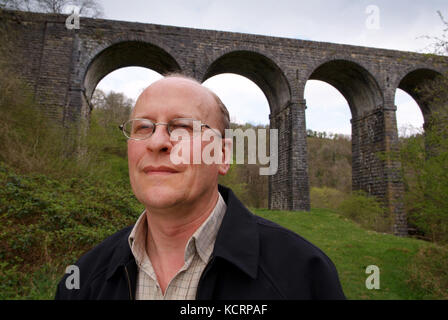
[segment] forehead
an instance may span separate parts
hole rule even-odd
[[[211,110],[215,104],[214,99],[208,90],[191,80],[179,78],[165,78],[154,83],[142,92],[136,103],[133,113],[133,117],[141,117],[150,118],[157,120],[163,118],[167,121],[167,118],[180,117],[192,117],[204,121],[209,119],[210,114],[214,114]]]

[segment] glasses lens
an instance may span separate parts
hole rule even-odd
[[[154,129],[154,125],[151,121],[147,120],[144,120],[136,119],[134,120],[130,120],[125,123],[124,127],[124,131],[127,137],[133,139],[143,139],[147,138],[153,133]]]
[[[200,132],[201,128],[201,126],[200,121],[191,119],[174,119],[169,122],[168,127],[171,136],[179,137],[180,138],[185,139],[193,137],[195,130],[199,132]],[[195,124],[196,121],[196,126]]]

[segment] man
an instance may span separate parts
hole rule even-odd
[[[138,99],[129,121],[124,124],[123,131],[128,138],[128,159],[130,180],[133,191],[137,198],[146,208],[134,226],[125,229],[113,235],[83,256],[76,264],[80,270],[80,289],[67,289],[66,282],[67,275],[59,282],[56,299],[345,299],[336,270],[328,257],[317,248],[296,234],[271,222],[254,215],[248,211],[229,189],[218,186],[218,176],[226,174],[229,168],[226,158],[232,148],[230,139],[224,139],[224,130],[229,127],[229,115],[226,108],[215,94],[193,79],[180,75],[169,75],[148,87]],[[194,151],[201,151],[215,141],[221,142],[212,156],[221,160],[212,163],[194,162]],[[200,139],[206,129],[213,135],[213,139]],[[172,162],[174,153],[183,161]]]

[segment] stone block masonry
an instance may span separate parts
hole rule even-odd
[[[403,89],[420,102],[413,89],[445,71],[429,57],[415,53],[247,34],[108,20],[80,18],[80,30],[65,28],[65,15],[27,13],[12,11],[0,11],[0,25],[14,31],[14,48],[18,63],[16,69],[33,90],[36,99],[49,117],[67,127],[89,117],[89,101],[98,82],[105,76],[116,69],[129,66],[147,67],[163,74],[170,71],[179,71],[202,81],[221,73],[237,73],[255,82],[266,95],[270,108],[270,126],[279,130],[279,165],[277,173],[269,178],[269,209],[310,210],[306,133],[304,89],[307,81],[311,79],[325,81],[340,91],[348,102],[352,117],[353,189],[361,189],[379,198],[395,219],[395,234],[407,235],[406,219],[402,202],[403,185],[397,172],[400,165],[377,157],[378,153],[395,150],[398,139],[395,114],[394,98],[397,88]],[[424,114],[430,111],[431,106],[421,107]]]

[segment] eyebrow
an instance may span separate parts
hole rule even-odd
[[[182,114],[178,114],[176,113],[172,118],[172,119],[179,118],[195,118],[194,116],[190,115]]]
[[[172,117],[171,116],[169,120],[180,118],[195,119],[195,117],[190,115],[176,113]],[[152,117],[143,115],[134,115],[133,118],[136,119],[147,119],[156,122]]]

